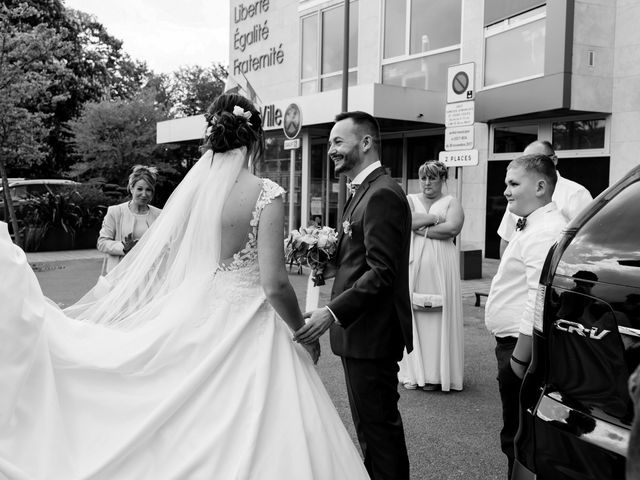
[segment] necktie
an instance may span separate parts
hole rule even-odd
[[[525,217],[518,219],[516,225],[516,231],[522,230],[525,228],[526,224],[526,217]]]
[[[360,185],[358,184],[354,184],[350,182],[347,182],[346,188],[347,186],[347,191],[351,196],[355,195],[355,194],[357,190]]]

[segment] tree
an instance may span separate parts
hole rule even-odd
[[[156,123],[164,118],[163,112],[155,103],[152,92],[143,92],[131,100],[122,100],[94,102],[86,104],[79,118],[68,123],[74,138],[74,143],[81,160],[73,168],[76,175],[82,177],[101,177],[108,182],[119,183],[127,176],[131,167],[139,163],[155,163],[154,158],[158,147],[156,143]]]
[[[122,49],[122,41],[110,35],[105,28],[94,16],[72,9],[64,9],[64,17],[55,23],[56,27],[65,29],[70,46],[66,75],[61,75],[53,81],[52,87],[55,91],[68,93],[65,101],[58,104],[49,120],[50,133],[47,140],[51,148],[51,154],[40,173],[48,176],[67,169],[76,159],[73,154],[72,138],[65,125],[69,121],[79,116],[86,102],[96,102],[106,99],[131,99],[140,93],[142,87],[148,80],[150,73],[145,63],[134,60]]]
[[[65,69],[65,61],[62,57],[66,52],[67,46],[60,35],[43,23],[32,25],[27,21],[38,12],[24,2],[13,6],[5,4],[0,5],[0,112],[0,172],[5,200],[10,218],[16,243],[21,244],[19,226],[9,191],[7,167],[19,161],[21,164],[32,165],[42,161],[46,154],[46,149],[42,145],[47,132],[44,122],[50,114],[30,108],[35,104],[44,102],[53,105],[64,99],[64,95],[57,95],[48,90],[51,77]]]
[[[216,97],[223,93],[226,79],[228,75],[226,68],[219,64],[214,64],[207,68],[197,65],[185,66],[163,78],[163,86],[166,93],[169,114],[175,118],[203,114]]]

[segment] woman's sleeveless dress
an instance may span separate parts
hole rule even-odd
[[[62,480],[85,479],[222,479],[280,480],[285,479],[368,479],[362,460],[339,417],[306,351],[292,340],[292,334],[267,301],[260,285],[257,248],[258,225],[263,208],[284,191],[277,184],[265,179],[255,208],[246,247],[235,255],[232,262],[203,279],[199,287],[176,296],[185,300],[172,302],[154,322],[126,331],[72,320],[43,296],[23,252],[9,241],[5,225],[0,224],[0,266],[4,279],[0,286],[0,302],[4,305],[0,330],[0,478]]]
[[[421,387],[427,384],[440,384],[443,391],[463,389],[464,345],[463,314],[458,253],[452,240],[441,240],[426,238],[422,235],[412,233],[409,276],[411,290],[421,293],[438,294],[443,295],[443,306],[432,311],[413,311],[414,350],[402,359],[398,376],[401,383],[413,384]],[[412,202],[417,212],[436,214],[445,218],[452,198],[449,194],[442,197],[432,204],[428,213],[420,199],[421,194],[411,194]],[[413,285],[416,267],[420,269],[416,286]],[[420,265],[416,264],[424,247]]]

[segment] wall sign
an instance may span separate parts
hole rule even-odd
[[[454,150],[464,150],[473,148],[474,144],[474,127],[473,126],[455,127],[445,128],[445,150],[449,151]]]
[[[262,47],[263,43],[268,41],[270,37],[270,32],[268,20],[262,18],[270,13],[270,0],[258,0],[251,2],[241,2],[233,8],[233,20],[236,27],[233,36],[233,49],[241,54],[245,54],[245,50],[253,46]],[[284,63],[285,54],[281,43],[278,45],[271,45],[259,52],[249,54],[240,58],[233,58],[233,77],[264,69]],[[250,25],[245,24],[249,22],[256,22]]]
[[[453,167],[474,166],[478,165],[478,150],[472,149],[474,150],[454,151],[449,152],[447,151],[443,151],[439,153],[439,161],[448,167]]]

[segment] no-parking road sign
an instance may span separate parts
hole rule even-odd
[[[470,63],[448,66],[447,98],[447,102],[450,103],[471,100],[475,98],[474,78],[475,76],[475,64],[471,61]]]

